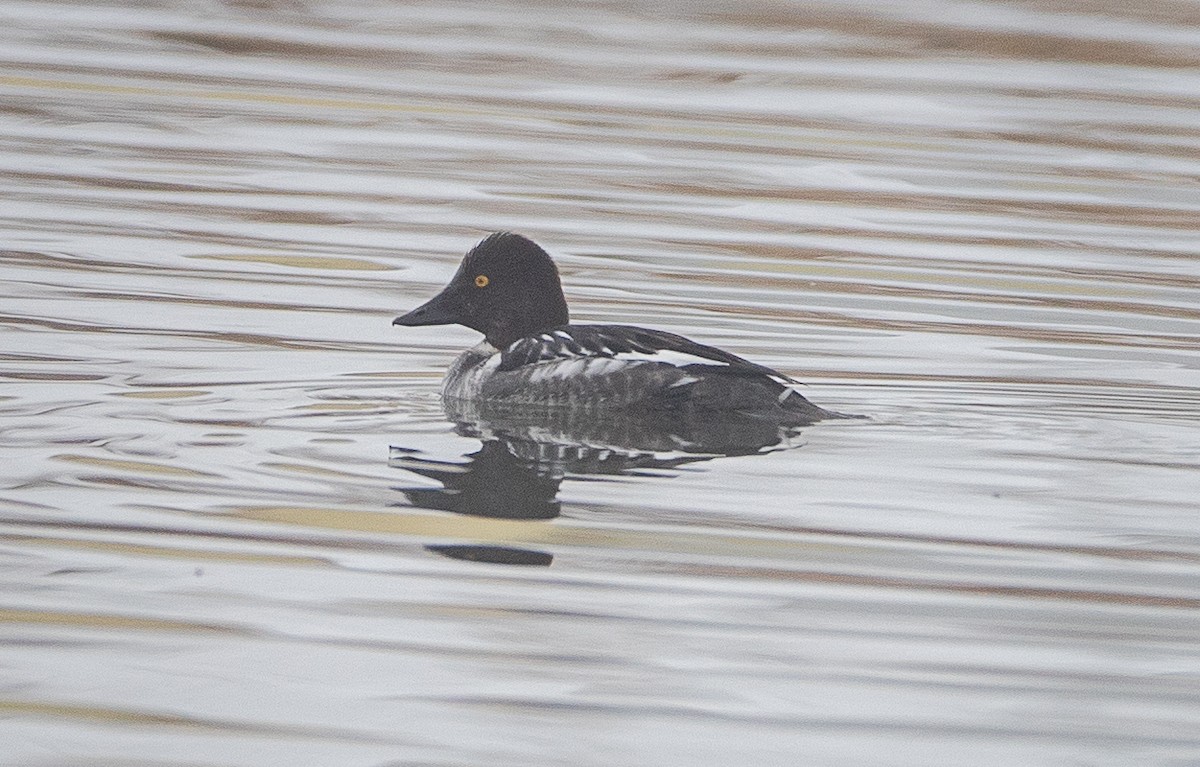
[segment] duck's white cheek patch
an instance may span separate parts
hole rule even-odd
[[[728,363],[688,353],[670,350],[660,350],[652,353],[624,352],[615,355],[615,359],[626,361],[647,361],[664,363],[680,367],[691,364],[701,364],[716,367],[727,367]]]

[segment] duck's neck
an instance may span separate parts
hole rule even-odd
[[[554,300],[537,304],[530,302],[506,312],[502,318],[496,318],[484,332],[487,342],[498,349],[504,349],[517,340],[567,324],[569,320],[568,308],[564,297],[559,292]]]

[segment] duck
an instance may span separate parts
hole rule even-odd
[[[393,325],[410,327],[458,324],[482,333],[483,341],[458,355],[442,380],[443,400],[512,409],[566,409],[600,414],[617,411],[669,418],[673,415],[738,414],[794,425],[842,416],[813,404],[793,388],[799,382],[785,374],[723,350],[668,332],[626,324],[572,324],[556,264],[547,252],[529,238],[512,232],[492,233],[468,251],[447,286],[432,299],[393,320]]]

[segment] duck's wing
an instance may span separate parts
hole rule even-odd
[[[717,348],[698,343],[677,334],[627,325],[566,325],[520,339],[502,351],[499,371],[513,371],[523,366],[554,360],[589,358],[604,358],[660,362],[679,367],[698,365],[720,368],[725,374],[744,375],[763,375],[783,383],[799,383],[789,376]]]

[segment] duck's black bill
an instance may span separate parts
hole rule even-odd
[[[460,320],[460,309],[455,298],[444,292],[439,294],[429,301],[404,315],[394,319],[392,324],[404,326],[419,326],[457,324]]]

